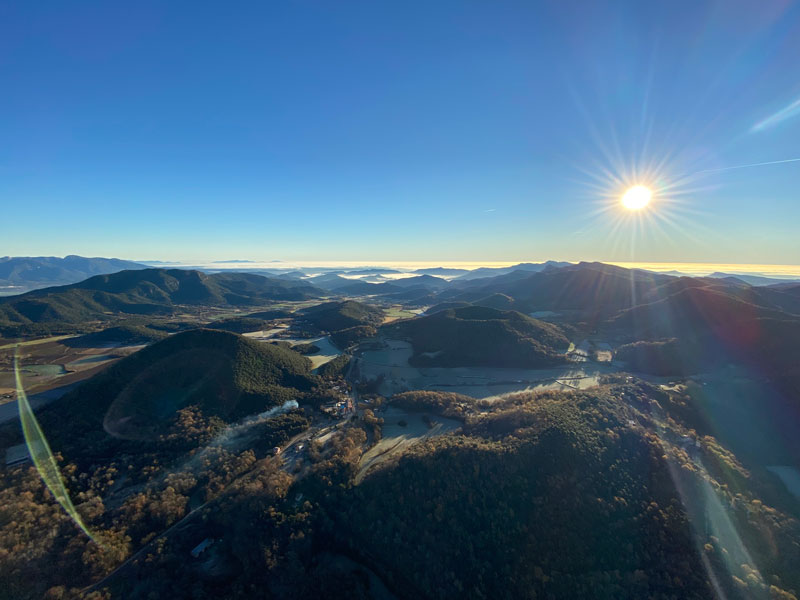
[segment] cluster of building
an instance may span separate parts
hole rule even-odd
[[[352,398],[349,396],[343,396],[334,402],[326,404],[321,407],[322,412],[334,418],[342,419],[351,416],[355,413],[355,407]]]
[[[346,418],[355,413],[355,406],[345,383],[333,383],[329,388],[333,396],[337,398],[334,402],[329,402],[321,407],[322,412],[334,418]]]

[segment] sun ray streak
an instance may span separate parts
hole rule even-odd
[[[740,169],[755,167],[789,163],[800,162],[800,158],[791,158],[782,160],[770,161],[725,167],[698,171],[695,173],[709,173]]]

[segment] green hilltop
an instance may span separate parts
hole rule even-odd
[[[68,406],[70,415],[70,431],[83,441],[64,440],[66,446],[74,446],[80,455],[87,436],[111,443],[107,438],[155,440],[167,429],[180,411],[188,407],[195,407],[206,417],[215,417],[224,422],[232,422],[293,400],[300,400],[317,382],[308,359],[289,349],[253,341],[233,333],[203,329],[195,329],[176,334],[149,346],[115,364],[69,393],[42,414],[44,423],[53,415],[56,406]]]

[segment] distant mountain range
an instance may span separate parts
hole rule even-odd
[[[434,268],[422,268],[414,271],[415,274],[425,274],[437,276],[459,276],[470,272],[469,270],[457,268],[436,267]]]
[[[770,376],[793,380],[800,389],[800,351],[795,347],[800,331],[800,280],[768,285],[751,285],[743,278],[720,273],[707,277],[676,276],[598,263],[549,263],[524,263],[503,269],[478,269],[450,280],[425,273],[375,284],[330,272],[310,278],[300,270],[271,276],[227,271],[210,274],[195,270],[147,268],[93,276],[78,283],[41,289],[0,299],[0,332],[7,337],[44,333],[67,332],[93,321],[108,321],[128,315],[171,315],[182,305],[255,307],[277,301],[368,298],[371,303],[425,307],[428,315],[470,307],[514,311],[536,317],[541,313],[551,313],[546,319],[598,335],[629,346],[626,356],[640,368],[660,373],[685,372],[728,361],[744,361]],[[360,325],[360,311],[345,302],[335,315],[341,322],[316,323],[319,328],[331,331]],[[473,333],[468,327],[494,327],[500,318],[486,319],[494,323],[479,325],[457,318],[427,321],[452,327],[453,339],[470,339]],[[86,265],[78,257],[53,260]],[[309,323],[324,315],[306,311]],[[108,268],[125,262],[102,259]],[[12,259],[5,259],[0,264],[7,267]]]
[[[572,263],[560,261],[547,261],[543,263],[521,263],[509,267],[495,268],[489,268],[485,267],[472,270],[457,278],[463,280],[476,279],[506,274],[516,271],[540,272],[549,268],[557,268],[571,265]]]
[[[34,289],[57,285],[71,284],[95,275],[107,274],[129,269],[143,269],[145,265],[115,258],[85,257],[70,255],[63,258],[55,257],[0,257],[0,294],[16,294]]]
[[[248,260],[222,260],[218,261],[214,261],[215,264],[228,264],[247,263],[253,263],[256,261]]]
[[[520,263],[506,267],[493,268],[485,267],[470,270],[443,266],[405,270],[386,267],[367,266],[347,268],[273,267],[261,268],[255,260],[227,260],[215,261],[204,266],[177,265],[169,262],[148,260],[141,263],[113,258],[70,256],[63,257],[0,257],[0,297],[53,286],[76,283],[95,275],[115,273],[124,270],[154,268],[164,268],[201,271],[209,273],[249,273],[284,279],[304,280],[329,291],[336,290],[346,294],[371,295],[388,294],[415,287],[437,290],[445,287],[442,282],[455,282],[484,281],[506,275],[513,279],[523,279],[526,274],[573,266],[573,262],[549,261],[538,263]],[[706,277],[755,286],[763,286],[800,282],[800,278],[776,278],[755,274],[742,274],[715,272]],[[690,276],[678,271],[669,271],[658,275]],[[365,287],[363,283],[374,284],[386,284],[381,288]],[[432,279],[420,279],[426,276]]]
[[[748,285],[755,286],[761,286],[774,285],[782,283],[800,283],[800,278],[786,279],[774,278],[757,275],[737,274],[732,274],[720,272],[715,272],[707,276],[710,278],[727,279],[733,279],[738,280]]]

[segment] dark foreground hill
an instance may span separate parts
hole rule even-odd
[[[713,437],[701,411],[688,397],[619,376],[596,389],[567,393],[520,394],[483,406],[463,396],[428,392],[396,399],[403,409],[447,414],[462,421],[461,428],[418,444],[377,466],[357,483],[363,455],[381,431],[380,412],[342,423],[323,440],[309,441],[299,470],[281,468],[282,457],[260,459],[249,447],[210,445],[199,450],[185,441],[200,439],[212,425],[197,412],[182,412],[179,431],[184,438],[159,441],[189,448],[186,459],[164,473],[159,462],[140,467],[143,442],[126,442],[137,451],[100,455],[95,431],[65,419],[45,421],[43,429],[56,438],[54,450],[65,451],[64,436],[72,434],[63,471],[83,517],[104,545],[100,547],[83,534],[49,496],[35,469],[1,471],[0,547],[17,549],[0,555],[7,598],[82,598],[79,589],[95,582],[108,598],[264,598],[465,599],[493,598],[658,599],[755,598],[791,600],[800,586],[797,505],[769,472],[758,465],[745,466]],[[269,436],[280,430],[285,438],[308,424],[300,415],[288,414],[269,421]],[[73,462],[69,450],[95,446],[91,459]],[[212,544],[200,557],[190,553],[205,539]],[[216,347],[224,333],[190,332],[195,336],[212,335]]]
[[[323,296],[324,292],[304,282],[274,279],[243,273],[223,273],[208,275],[198,271],[171,269],[143,269],[93,277],[77,284],[43,289],[16,296],[0,298],[0,326],[43,324],[79,324],[87,321],[107,319],[110,315],[122,313],[143,315],[170,314],[176,305],[223,305],[246,306],[277,300],[300,300]]]
[[[429,316],[393,323],[383,327],[386,336],[396,336],[410,341],[414,349],[411,364],[422,366],[467,366],[530,367],[554,365],[564,361],[563,353],[567,348],[569,341],[557,326],[537,320],[514,311],[504,311],[478,306],[444,309]]]

